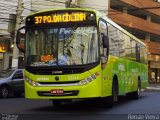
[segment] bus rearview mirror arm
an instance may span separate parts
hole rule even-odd
[[[16,44],[19,50],[23,52],[24,54],[25,50],[23,49],[19,46],[20,44],[21,34],[23,33],[19,32],[24,29],[25,31],[25,26],[22,27],[17,30],[16,39]]]

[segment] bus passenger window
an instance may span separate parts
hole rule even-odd
[[[140,48],[138,44],[136,42],[136,61],[139,62],[140,62]]]
[[[107,24],[105,22],[101,21],[99,23],[100,36],[100,40],[101,50],[100,51],[101,55],[106,57],[108,54],[108,46],[110,45],[106,45],[110,43],[108,43],[107,32]]]

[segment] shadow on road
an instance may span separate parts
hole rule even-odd
[[[95,100],[78,100],[80,101],[75,101],[67,103],[63,103],[63,104],[57,107],[56,105],[56,107],[52,105],[52,101],[50,105],[51,106],[48,106],[31,109],[28,111],[34,111],[42,113],[42,112],[45,113],[52,113],[50,112],[57,113],[76,113],[74,114],[83,113],[103,113],[104,110],[105,112],[111,110],[111,108],[106,107],[108,106],[103,107],[98,105]],[[119,101],[114,105],[113,109],[118,107],[130,104],[133,102],[141,101],[147,97],[148,96],[144,95],[138,100],[133,100],[129,99],[125,96],[121,96],[119,97]]]

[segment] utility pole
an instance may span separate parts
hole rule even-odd
[[[18,0],[18,4],[16,14],[17,12],[16,17],[15,30],[13,44],[14,44],[13,49],[12,64],[12,68],[18,68],[18,63],[19,49],[17,48],[16,41],[16,37],[17,31],[20,27],[21,21],[21,17],[23,10],[23,0]]]
[[[66,8],[70,8],[71,6],[71,4],[72,0],[67,0],[65,1],[66,7]]]

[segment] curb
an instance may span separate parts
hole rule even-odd
[[[147,91],[152,92],[160,92],[160,87],[156,87],[148,86],[150,87],[145,87],[147,88],[142,90],[142,91],[146,91],[149,92]]]

